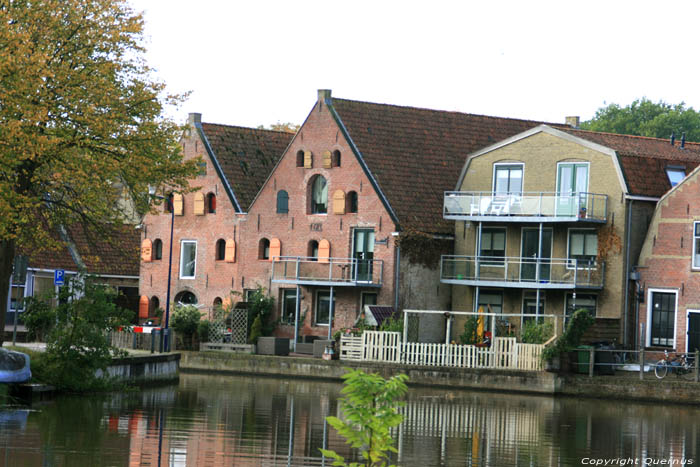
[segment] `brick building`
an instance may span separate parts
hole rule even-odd
[[[639,339],[646,348],[660,350],[671,350],[681,352],[692,352],[700,348],[700,206],[697,201],[700,196],[700,169],[696,168],[684,179],[661,197],[654,211],[650,226],[633,277],[637,279],[634,305],[640,332]]]
[[[455,192],[445,194],[445,217],[457,221],[455,255],[443,257],[442,282],[453,286],[453,305],[455,309],[473,311],[490,306],[496,312],[558,315],[560,327],[575,309],[591,309],[597,322],[589,333],[588,340],[608,340],[626,344],[634,342],[633,287],[628,276],[638,257],[651,215],[660,196],[700,162],[700,152],[695,144],[673,144],[661,139],[591,132],[567,128],[556,129],[543,125],[473,153],[468,158]],[[523,326],[521,320],[510,319],[510,326]]]
[[[172,195],[170,203],[164,202],[156,208],[157,213],[148,213],[141,222],[143,235],[139,286],[142,306],[148,309],[147,314],[153,317],[157,308],[165,308],[167,292],[168,264],[172,221],[172,242],[171,301],[196,304],[204,312],[228,299],[232,290],[240,290],[240,270],[243,258],[236,246],[241,237],[239,229],[252,200],[293,136],[289,133],[206,123],[201,123],[201,114],[190,114],[187,128],[184,133],[181,142],[186,160],[201,157],[200,175],[190,181],[190,187],[198,189],[189,193]]]

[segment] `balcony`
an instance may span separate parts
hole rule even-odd
[[[272,261],[272,282],[278,283],[298,285],[331,286],[364,287],[382,287],[383,265],[383,260],[361,260],[350,258],[323,258],[301,257],[275,257]]]
[[[605,223],[607,219],[607,195],[588,193],[575,193],[568,195],[553,193],[543,193],[498,194],[491,192],[445,192],[443,214],[445,219],[477,221],[492,221],[496,219],[500,222],[572,222]]]
[[[532,289],[602,289],[604,282],[605,262],[596,263],[585,262],[572,259],[550,258],[544,258],[539,262],[534,258],[511,257],[495,257],[453,256],[443,255],[441,262],[441,283],[487,287],[521,288]]]

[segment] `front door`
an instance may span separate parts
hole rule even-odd
[[[356,281],[365,282],[372,282],[374,241],[375,235],[373,229],[355,229],[353,241],[353,258],[355,261],[354,276]]]
[[[558,165],[557,182],[556,216],[575,216],[582,208],[586,208],[586,193],[588,189],[588,163],[562,163]]]
[[[537,278],[537,262],[539,246],[539,229],[523,229],[522,234],[521,261],[522,259],[520,275],[521,281],[535,281]],[[550,264],[552,241],[552,229],[543,229],[542,234],[542,252],[541,261],[539,262],[540,268],[539,281],[549,281],[550,275]]]
[[[700,349],[700,312],[692,312],[688,314],[688,320],[687,343],[687,352],[693,352]]]

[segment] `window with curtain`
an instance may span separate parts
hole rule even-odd
[[[282,289],[282,300],[280,317],[280,321],[284,323],[294,323],[295,319],[296,305],[296,289]]]
[[[569,230],[569,249],[568,253],[569,267],[586,268],[595,267],[598,247],[597,240],[597,234],[595,230]]]
[[[494,184],[494,191],[496,195],[504,195],[513,194],[518,195],[522,194],[523,178],[523,164],[514,164],[512,165],[495,165]]]
[[[327,208],[328,188],[326,180],[323,176],[317,175],[312,179],[311,204],[311,214],[323,214],[327,213]]]
[[[195,276],[196,268],[196,257],[197,245],[195,241],[182,241],[181,246],[180,269],[180,278],[183,279],[187,278],[192,280]]]

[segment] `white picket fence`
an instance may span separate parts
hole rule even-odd
[[[542,369],[541,353],[545,345],[517,343],[516,338],[496,337],[490,348],[471,345],[401,342],[401,332],[365,331],[360,337],[348,336],[341,336],[340,360],[369,361],[443,367],[501,369],[507,369],[537,371]]]

